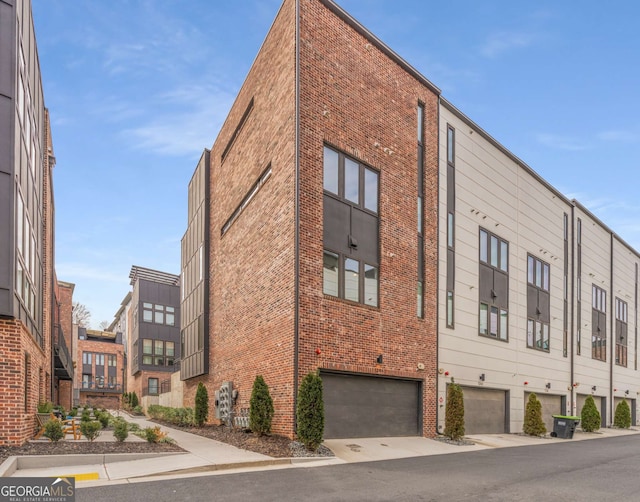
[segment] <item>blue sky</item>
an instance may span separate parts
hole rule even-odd
[[[130,287],[128,274],[133,264],[179,274],[180,240],[186,228],[186,188],[203,148],[210,148],[280,6],[280,0],[146,0],[32,0],[46,105],[50,108],[55,155],[56,259],[58,279],[76,283],[74,298],[89,307],[95,327],[102,319],[110,322]],[[442,95],[566,195],[577,198],[636,249],[640,249],[640,73],[640,36],[637,31],[640,3],[622,0],[603,9],[602,2],[513,1],[341,0],[340,5],[442,90]]]

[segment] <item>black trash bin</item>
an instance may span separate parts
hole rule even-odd
[[[572,439],[577,425],[580,421],[580,417],[573,416],[569,416],[553,415],[554,421],[554,426],[553,431],[551,434],[552,437],[556,437],[564,439]]]

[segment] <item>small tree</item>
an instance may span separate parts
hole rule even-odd
[[[581,412],[581,427],[583,431],[588,432],[592,432],[596,431],[600,428],[601,422],[601,416],[596,406],[593,396],[589,395],[586,400]]]
[[[309,373],[304,378],[301,384],[298,392],[297,413],[297,435],[299,440],[304,444],[306,448],[313,451],[316,450],[323,440],[324,428],[324,412],[322,380],[317,373]]]
[[[250,400],[249,427],[253,432],[259,435],[267,434],[271,432],[271,427],[274,410],[273,401],[270,395],[268,387],[262,375],[257,375],[254,381]]]
[[[530,393],[526,406],[523,428],[523,433],[533,436],[543,436],[547,431],[542,416],[542,405],[535,393]]]
[[[102,427],[101,423],[98,421],[83,421],[80,425],[80,429],[82,434],[92,443],[100,434]]]
[[[453,379],[447,389],[447,399],[445,417],[445,426],[444,435],[453,440],[457,440],[463,437],[465,432],[464,417],[464,408],[463,393],[461,388]]]
[[[208,415],[208,392],[204,384],[201,381],[198,385],[195,398],[195,420],[196,424],[200,427],[206,422]]]
[[[629,428],[631,425],[631,410],[625,398],[616,406],[614,418],[614,426],[620,428]]]
[[[56,419],[52,419],[46,423],[45,428],[43,435],[53,442],[57,442],[64,438],[63,424],[61,420]]]
[[[131,393],[130,398],[130,404],[131,408],[136,408],[138,405],[139,407],[139,400],[137,395],[135,391]]]

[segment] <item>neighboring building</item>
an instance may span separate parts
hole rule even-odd
[[[76,342],[73,332],[72,317],[74,284],[60,281],[55,281],[56,286],[53,307],[53,331],[54,397],[53,401],[69,410],[73,405],[73,375],[76,364]]]
[[[209,270],[209,234],[208,229],[210,220],[209,175],[210,151],[205,149],[189,184],[188,193],[188,228],[181,242],[181,358],[180,363],[181,379],[185,380],[196,376],[205,375],[209,372],[209,327],[207,322],[209,310],[208,296],[209,288],[209,275],[205,271]]]
[[[124,388],[123,384],[125,375],[124,352],[124,346],[122,340],[122,334],[95,330],[90,330],[80,327],[78,333],[77,361],[75,382],[79,400],[73,404],[83,406],[88,405],[110,409],[119,409]]]
[[[638,289],[639,254],[575,200],[569,200],[447,101],[441,98],[440,116],[439,321],[439,400],[446,401],[446,385],[453,379],[464,388],[466,433],[521,432],[526,401],[533,391],[541,402],[547,430],[553,430],[553,414],[580,415],[587,395],[593,395],[601,414],[603,427],[612,423],[615,406],[623,399],[628,399],[632,412],[632,424],[637,424],[639,377],[637,361]],[[438,431],[444,431],[445,406],[438,413]]]
[[[65,337],[53,337],[54,328],[55,284],[53,252],[54,244],[54,219],[52,171],[55,164],[48,113],[44,105],[41,77],[30,0],[10,0],[0,2],[0,334],[3,342],[0,347],[0,378],[3,382],[3,400],[0,409],[0,444],[22,444],[36,432],[35,412],[39,402],[54,399],[54,371],[57,380],[72,379],[72,369],[56,359],[54,368],[53,349],[57,355]]]
[[[433,435],[436,429],[437,245],[438,89],[330,0],[285,0],[212,148],[208,165],[198,167],[193,179],[200,179],[208,172],[209,222],[201,234],[195,205],[189,205],[189,227],[183,241],[183,264],[194,263],[197,247],[208,239],[208,268],[196,277],[210,280],[204,309],[198,301],[186,318],[192,320],[208,311],[208,349],[200,366],[183,370],[185,405],[192,405],[198,381],[207,383],[210,396],[227,381],[239,392],[231,405],[235,415],[246,413],[255,375],[264,376],[275,405],[273,432],[294,435],[297,388],[305,374],[319,370],[324,382],[325,437]],[[196,356],[198,330],[185,330],[185,357]],[[192,179],[189,199],[206,200],[206,195],[196,190]],[[190,283],[185,296],[197,289]]]
[[[163,383],[170,381],[171,373],[176,371],[176,363],[180,358],[180,276],[137,266],[133,266],[130,273],[131,283],[133,287],[131,298],[129,325],[128,357],[130,368],[130,374],[127,380],[127,392],[135,392],[140,397],[159,395]]]

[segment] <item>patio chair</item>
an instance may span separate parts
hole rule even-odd
[[[36,435],[35,434],[35,439],[39,439],[43,435],[45,431],[46,424],[51,420],[57,419],[53,413],[45,414],[47,413],[37,413],[36,415],[37,423],[40,428]]]
[[[62,421],[63,425],[63,431],[65,435],[65,440],[67,434],[72,434],[73,439],[77,440],[81,439],[82,435],[80,429],[80,425],[79,421],[74,418],[70,418]]]

